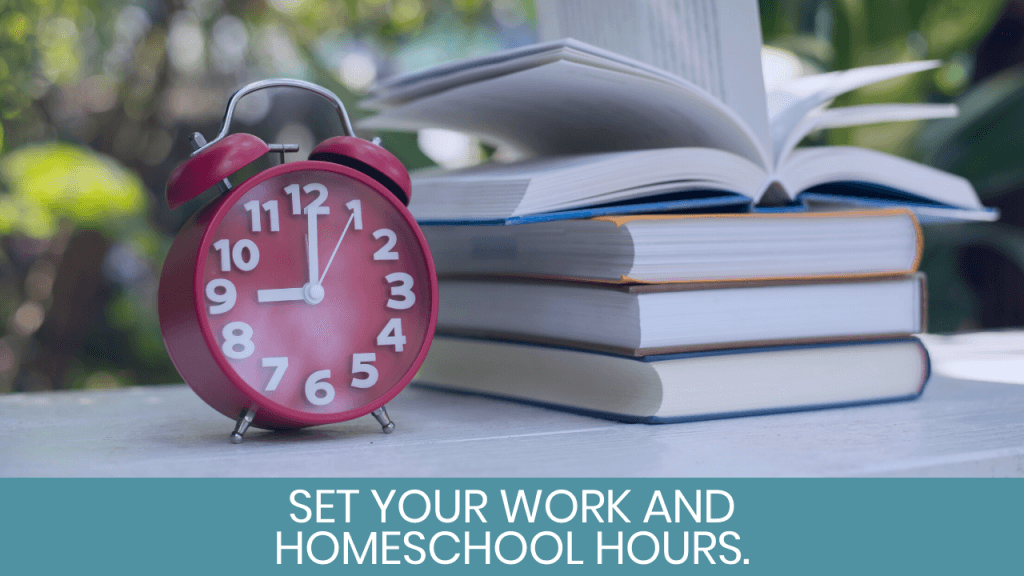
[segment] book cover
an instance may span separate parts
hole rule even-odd
[[[902,337],[926,330],[926,288],[923,275],[853,281],[801,281],[623,285],[514,279],[447,279],[440,282],[439,334],[493,338],[573,347],[637,357],[690,351],[758,347],[768,345],[818,343]]]
[[[490,396],[621,421],[656,424],[850,406],[913,399],[923,392],[930,370],[927,351],[916,338],[820,345],[785,346],[630,358],[561,347],[543,346],[503,341],[439,336],[415,382],[419,385]]]
[[[911,212],[905,209],[824,212],[781,212],[608,216],[584,220],[538,222],[511,226],[424,225],[423,231],[431,248],[439,277],[474,276],[504,276],[625,283],[801,280],[879,277],[914,273],[920,261],[923,243],[920,227]]]

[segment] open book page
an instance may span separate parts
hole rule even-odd
[[[784,164],[792,151],[807,135],[816,130],[901,121],[911,121],[955,117],[958,113],[957,105],[951,104],[918,103],[920,104],[876,104],[853,106],[832,109],[820,108],[811,112],[793,128],[784,142],[777,144],[775,148],[777,156],[776,170]]]
[[[541,42],[565,38],[573,38],[652,65],[690,81],[712,94],[737,112],[751,128],[764,149],[769,150],[769,132],[760,55],[762,40],[757,0],[652,0],[644,2],[613,0],[546,0],[537,3],[538,29]]]
[[[964,178],[925,165],[877,151],[854,147],[828,146],[824,147],[808,147],[795,150],[776,176],[789,193],[794,196],[807,189],[818,185],[836,182],[855,182],[868,183],[918,196],[924,199],[963,209],[981,211],[985,210],[970,183]]]
[[[437,127],[472,133],[492,144],[507,146],[524,156],[536,156],[688,146],[716,148],[728,151],[767,168],[772,165],[770,157],[746,124],[736,113],[701,90],[653,78],[630,75],[604,68],[560,60],[529,69],[460,86],[418,99],[361,122],[360,126],[371,129],[406,130]]]
[[[412,199],[408,208],[418,220],[434,221],[453,220],[483,220],[572,209],[644,198],[665,192],[718,191],[747,195],[754,203],[767,174],[760,166],[728,152],[707,148],[669,148],[570,156],[547,157],[510,164],[489,164],[455,172],[414,175]]]
[[[760,199],[757,195],[767,173],[757,165],[727,152],[709,148],[673,148],[589,155],[575,158],[574,164],[550,169],[545,173],[535,173],[522,203],[513,215],[520,215],[548,211],[557,211],[643,198],[666,192],[716,191],[737,193],[748,196],[755,204]]]
[[[824,146],[795,149],[778,171],[771,175],[757,164],[729,152],[710,148],[668,148],[540,158],[509,164],[488,164],[456,172],[417,173],[413,177],[413,194],[409,209],[418,220],[436,222],[502,220],[629,202],[663,202],[669,193],[693,199],[725,194],[749,198],[750,204],[759,205],[770,191],[772,201],[792,202],[814,197],[814,201],[867,206],[901,204],[912,205],[917,214],[945,219],[994,220],[998,213],[984,208],[967,179],[881,152],[855,147]],[[810,197],[800,196],[816,186],[836,184],[836,188],[816,189]],[[877,118],[884,110],[864,112]]]
[[[463,85],[528,69],[561,60],[642,76],[657,78],[673,83],[692,85],[692,89],[699,90],[698,86],[666,71],[642,62],[569,38],[536,44],[490,54],[446,63],[422,71],[393,78],[383,82],[374,87],[369,98],[359,102],[362,108],[374,110],[385,110],[409,101]]]
[[[797,78],[771,91],[766,98],[770,119],[771,139],[778,158],[783,144],[801,121],[814,110],[825,105],[837,96],[865,86],[938,67],[941,63],[936,60],[899,63],[875,66],[870,66]]]

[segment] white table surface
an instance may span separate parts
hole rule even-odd
[[[738,476],[1024,476],[1024,386],[1007,383],[962,381],[934,375],[921,398],[914,401],[851,408],[666,425],[622,424],[515,403],[411,387],[388,406],[398,430],[385,436],[370,415],[355,421],[288,432],[250,430],[240,446],[227,442],[234,422],[210,409],[183,384],[104,391],[16,394],[0,397],[0,476],[151,477],[267,476],[272,477],[462,477],[639,476],[643,477]]]

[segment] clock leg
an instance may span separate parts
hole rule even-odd
[[[243,436],[252,422],[256,412],[250,409],[242,409],[230,438],[231,443],[238,444],[242,442]]]
[[[381,406],[379,409],[375,410],[371,413],[381,425],[384,433],[389,434],[393,432],[395,428],[395,424],[390,420],[385,407]]]

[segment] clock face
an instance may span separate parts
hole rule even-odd
[[[200,321],[207,324],[215,346],[232,380],[256,393],[259,403],[286,415],[312,415],[319,422],[344,420],[370,411],[364,407],[385,402],[413,377],[432,335],[432,303],[435,299],[432,267],[414,224],[389,199],[366,184],[332,170],[307,168],[311,163],[303,162],[307,169],[275,170],[252,186],[248,182],[232,193],[233,201],[211,224],[198,260],[202,276]]]

